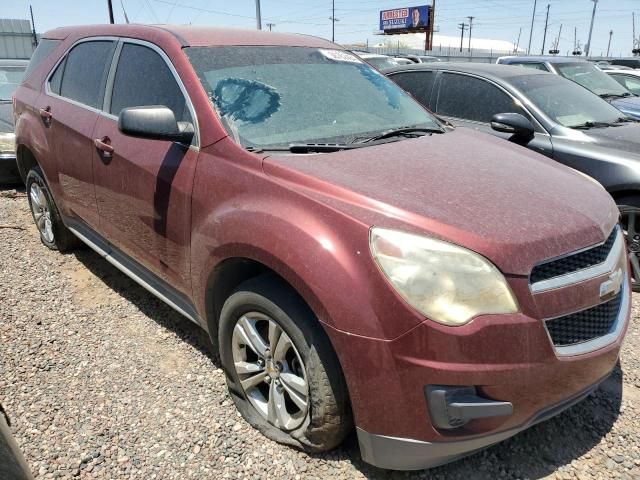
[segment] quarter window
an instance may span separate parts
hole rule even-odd
[[[428,108],[430,107],[430,99],[435,77],[435,72],[429,71],[421,71],[417,72],[405,72],[396,74],[391,77],[393,80],[405,90],[412,94],[421,104]]]
[[[125,43],[121,52],[115,77],[111,102],[110,113],[117,116],[123,108],[141,106],[161,105],[170,108],[178,121],[192,121],[184,96],[172,72],[162,57],[152,49],[141,45]]]
[[[89,41],[81,43],[72,49],[67,57],[60,88],[60,95],[92,107],[102,109],[106,79],[111,63],[115,43],[111,41]]]
[[[62,79],[66,62],[66,57],[60,62],[51,78],[50,77],[49,84],[50,89],[54,94],[60,95],[60,91]]]
[[[29,64],[26,70],[23,78],[27,79],[35,69],[40,65],[42,61],[50,55],[62,42],[59,40],[41,39],[36,49],[33,53],[30,60]]]
[[[517,105],[511,97],[494,85],[484,80],[466,75],[443,73],[440,85],[437,107],[437,113],[444,115],[466,120],[489,123],[494,114],[501,113],[519,113],[527,116],[523,110]]]

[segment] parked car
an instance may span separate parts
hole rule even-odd
[[[624,88],[633,93],[640,96],[640,70],[636,70],[630,69],[626,70],[612,69],[605,70],[605,72],[624,87]]]
[[[640,122],[625,118],[619,111],[597,96],[559,76],[546,74],[542,71],[509,66],[472,63],[449,63],[434,65],[417,65],[386,70],[387,74],[425,106],[454,125],[468,127],[512,141],[585,173],[599,181],[613,197],[623,213],[623,223],[632,260],[632,281],[635,290],[640,290],[640,263],[637,258],[640,251],[640,182]]]
[[[395,66],[399,64],[394,58],[384,55],[370,53],[356,52],[352,52],[371,65],[379,69],[385,68],[389,68]]]
[[[640,69],[640,57],[630,57],[628,58],[613,59],[608,62],[612,65],[620,65],[630,67],[634,69]]]
[[[437,57],[433,56],[423,55],[406,54],[404,55],[399,55],[399,57],[405,58],[410,60],[414,63],[425,63],[440,62],[441,60]]]
[[[106,25],[62,28],[45,33],[40,48],[52,48],[16,92],[18,163],[26,181],[30,207],[44,246],[64,251],[72,248],[77,237],[147,289],[209,332],[217,345],[231,395],[244,418],[271,439],[312,452],[332,449],[355,425],[364,461],[387,469],[417,469],[445,463],[495,443],[561,411],[590,393],[614,368],[629,320],[630,298],[626,253],[615,204],[599,183],[535,153],[468,129],[448,129],[399,87],[355,55],[330,42],[312,37],[259,31],[180,26]]]
[[[0,403],[0,479],[7,480],[33,480],[32,474],[20,449],[12,435],[10,429],[9,418],[6,414],[2,405]]]
[[[0,59],[0,185],[14,183],[21,181],[18,173],[15,154],[15,141],[14,128],[12,114],[12,95],[18,85],[21,81],[28,64],[27,60]]]
[[[640,119],[640,97],[626,90],[623,86],[616,82],[596,66],[591,63],[581,59],[566,57],[502,57],[498,59],[497,64],[520,66],[541,70],[562,76],[579,84],[607,101],[627,115]]]
[[[393,57],[393,58],[399,66],[400,65],[409,65],[414,63],[416,63],[411,60],[403,57]]]

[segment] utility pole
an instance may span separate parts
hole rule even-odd
[[[548,4],[547,7],[546,17],[545,24],[543,39],[542,47],[541,51],[541,55],[544,55],[545,46],[546,42],[547,31],[548,25],[549,16],[550,8],[550,4]]]
[[[461,29],[461,37],[460,52],[464,51],[463,50],[463,48],[464,34],[465,30],[467,30],[468,26],[465,22],[459,24],[458,28]]]
[[[613,32],[613,30],[610,30],[609,35],[609,40],[608,44],[606,57],[609,57],[611,43]]]
[[[530,54],[531,48],[532,36],[534,23],[536,11],[537,4],[537,0],[534,0],[534,6],[532,16],[530,32],[529,45],[528,44],[527,54]]]
[[[335,0],[332,0],[332,16],[329,18],[332,22],[332,42],[335,42],[335,22],[340,20],[336,18],[335,17]]]
[[[110,21],[110,24],[114,24],[114,17],[112,4],[112,0],[107,0],[108,4],[108,8]]]
[[[514,53],[518,54],[517,53],[519,48],[520,38],[521,40],[522,27],[520,27],[518,38],[517,42],[514,49]]]
[[[266,23],[266,24],[269,29],[269,31],[272,31],[272,27],[274,27],[277,25],[274,23]]]
[[[594,23],[596,11],[598,0],[592,0],[594,3],[590,27],[588,39],[585,49],[585,56],[587,56],[588,57],[590,52],[592,35]]]
[[[32,27],[33,43],[34,47],[37,47],[38,43],[38,42],[35,25],[32,7],[30,4],[30,11]]]
[[[469,36],[468,51],[471,52],[472,25],[473,19],[476,17],[472,16],[468,16],[467,18],[469,19]]]
[[[561,23],[559,30],[558,35],[553,45],[552,44],[552,48],[549,52],[550,54],[555,55],[559,54],[560,53],[559,48],[559,43],[562,31],[563,26]]]
[[[262,30],[261,13],[260,0],[256,0],[256,16],[257,28],[258,30]]]

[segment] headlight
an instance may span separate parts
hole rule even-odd
[[[0,154],[15,153],[15,133],[4,133],[0,132]]]
[[[466,324],[477,315],[514,313],[518,311],[517,303],[511,290],[501,272],[485,258],[469,250],[450,243],[407,233],[373,227],[370,232],[370,248],[374,258],[389,281],[399,294],[414,308],[430,319],[445,325],[456,326]]]

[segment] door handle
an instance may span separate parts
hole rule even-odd
[[[47,107],[39,109],[39,113],[41,117],[43,122],[47,127],[51,125],[51,121],[53,117],[50,106],[47,106]]]
[[[105,136],[106,137],[98,138],[94,139],[94,144],[96,148],[100,151],[103,159],[111,159],[114,152],[114,148],[111,144],[109,137]]]

